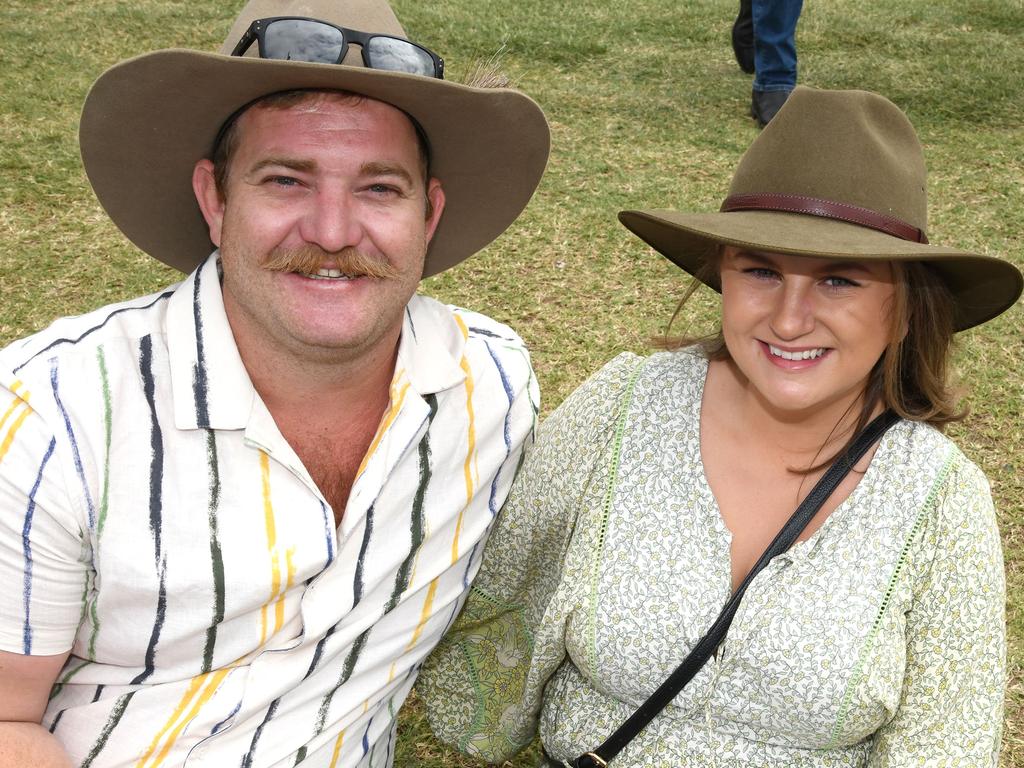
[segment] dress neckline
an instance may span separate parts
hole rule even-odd
[[[709,365],[707,357],[696,350],[691,350],[700,364],[696,372],[695,400],[687,405],[691,410],[690,423],[695,425],[696,455],[697,459],[692,469],[696,478],[696,485],[710,512],[714,528],[724,541],[724,556],[716,562],[723,562],[727,565],[726,582],[730,596],[732,592],[732,556],[731,549],[733,534],[724,520],[718,501],[707,479],[701,445],[701,412]],[[883,435],[863,475],[849,494],[807,539],[795,542],[786,553],[775,559],[785,558],[794,559],[807,557],[823,540],[827,539],[830,530],[842,524],[845,519],[854,513],[848,510],[861,502],[861,498],[875,485],[878,466],[885,464],[888,452],[893,449],[892,438],[902,422]],[[772,570],[772,563],[756,576],[748,589],[752,588],[764,574]]]

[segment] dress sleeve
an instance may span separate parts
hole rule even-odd
[[[541,426],[535,445],[531,448],[487,543],[481,569],[458,620],[424,665],[417,687],[436,737],[487,762],[502,762],[530,743],[535,735],[544,684],[564,658],[564,612],[555,607],[564,558],[574,533],[582,499],[610,445],[614,423],[623,395],[640,362],[636,355],[624,354],[615,359],[573,393]]]
[[[76,524],[59,465],[57,441],[43,419],[30,406],[28,393],[18,394],[0,385],[0,585],[0,650],[27,655],[53,655],[68,651],[72,646],[82,613],[82,601],[87,575],[84,537]]]
[[[978,468],[961,456],[946,480],[944,495],[937,503],[934,558],[919,584],[906,624],[906,668],[900,703],[894,718],[876,733],[869,765],[875,768],[926,766],[937,768],[997,766],[1002,726],[1006,654],[1005,623],[1005,583],[1001,546],[988,482]]]

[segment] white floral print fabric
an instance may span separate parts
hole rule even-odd
[[[998,763],[1005,667],[1005,590],[1001,550],[988,483],[981,472],[947,438],[926,425],[903,421],[887,432],[860,483],[816,533],[773,561],[753,581],[720,651],[662,713],[612,762],[612,768],[667,766],[994,766]],[[500,761],[528,742],[538,726],[548,753],[565,760],[597,746],[636,709],[688,653],[717,615],[731,591],[730,537],[704,476],[699,449],[699,410],[708,363],[692,349],[640,358],[627,354],[615,359],[574,393],[545,423],[487,546],[482,570],[457,625],[425,667],[419,688],[437,735],[490,761]]]

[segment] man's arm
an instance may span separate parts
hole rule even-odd
[[[0,371],[0,502],[0,596],[0,768],[65,768],[73,763],[56,738],[40,725],[54,684],[67,659],[80,620],[87,565],[83,561],[86,551],[57,456],[56,438],[35,406],[29,404],[31,388]]]
[[[45,709],[50,691],[67,658],[67,653],[54,656],[28,656],[0,651],[0,768],[23,768],[28,765],[38,768],[71,768],[71,760],[55,737],[39,724]]]

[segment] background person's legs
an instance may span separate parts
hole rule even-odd
[[[753,86],[751,113],[762,127],[768,123],[782,105],[797,83],[797,55],[795,41],[796,28],[802,8],[802,0],[752,0],[752,17],[755,75]]]

